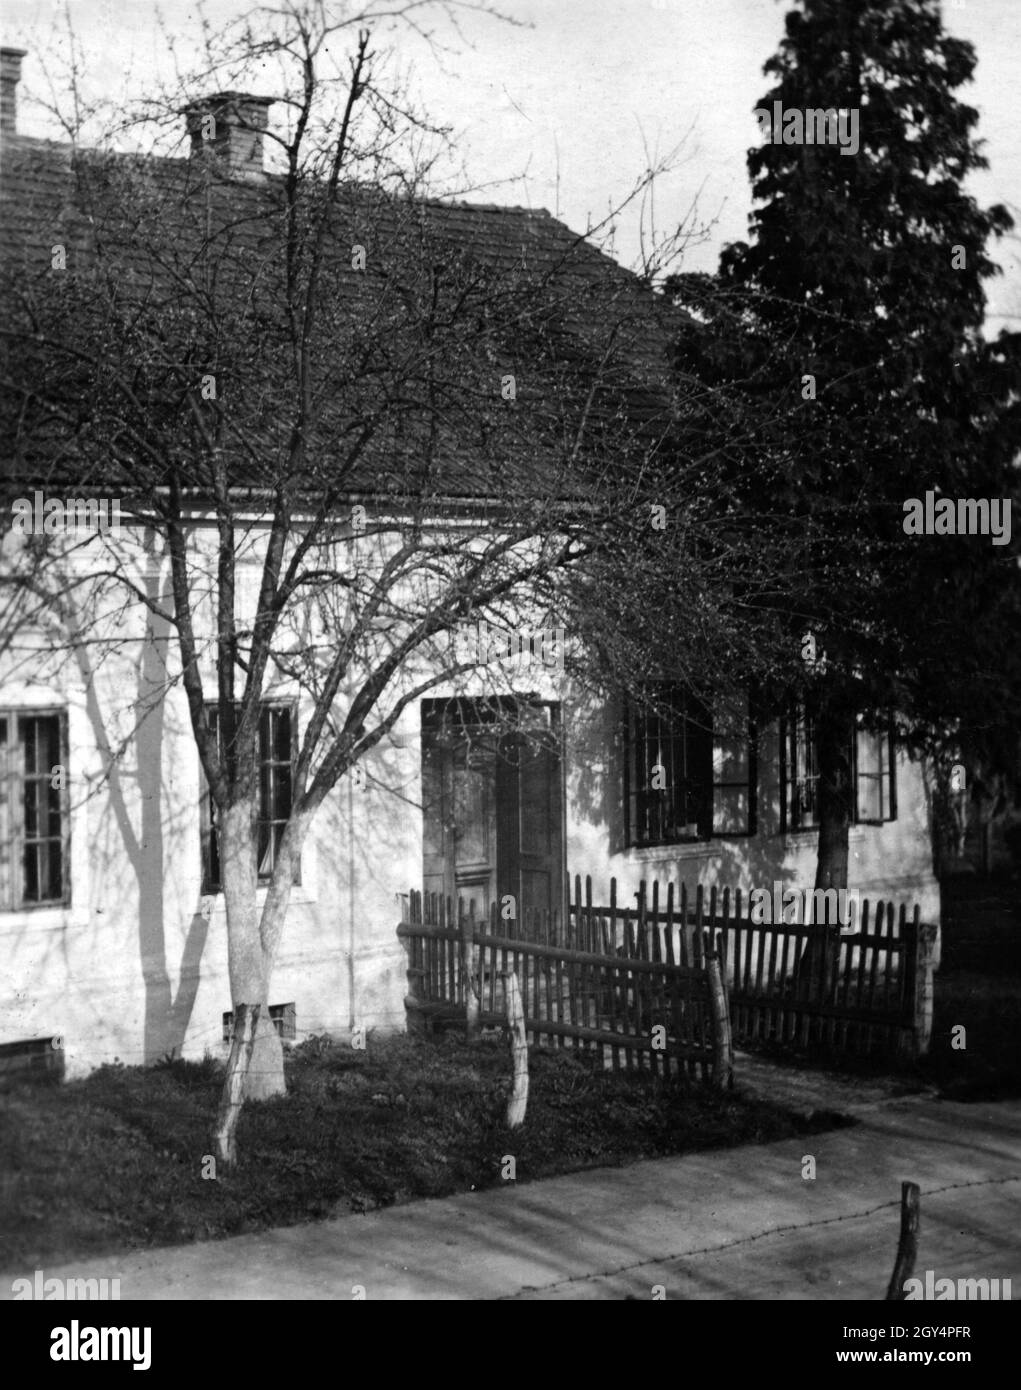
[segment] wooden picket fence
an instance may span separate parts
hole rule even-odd
[[[931,1038],[936,927],[920,921],[919,909],[863,900],[854,928],[752,921],[750,895],[731,891],[642,883],[630,907],[618,902],[617,880],[610,879],[609,906],[594,905],[591,878],[575,878],[566,914],[527,913],[519,919],[476,922],[471,905],[412,892],[407,921],[398,929],[409,950],[408,1012],[418,1018],[466,1017],[463,958],[480,949],[483,1022],[502,1022],[501,971],[519,970],[529,1029],[536,1042],[550,1037],[591,1052],[606,1046],[611,1066],[670,1070],[671,1062],[651,1045],[652,1027],[666,1026],[671,1056],[685,1069],[728,1073],[730,1040],[745,1044],[771,1042],[844,1051],[925,1055]],[[710,1013],[711,965],[716,956],[726,999],[717,1009],[719,1028]],[[467,943],[465,922],[471,922],[472,941]]]
[[[607,943],[636,940],[628,949],[641,956],[651,948],[645,943],[654,939],[680,963],[700,966],[710,951],[720,955],[728,997],[731,1032],[735,1043],[771,1042],[854,1053],[895,1053],[914,1057],[926,1055],[931,1037],[936,926],[920,922],[920,908],[864,899],[849,932],[837,925],[752,921],[750,893],[698,886],[692,894],[685,886],[641,882],[632,908],[618,904],[616,879],[610,879],[610,908],[592,907],[591,879],[586,879],[584,902],[577,877],[568,922],[578,916],[589,921]]]
[[[915,1058],[926,1054],[931,1038],[933,1003],[933,964],[937,927],[921,923],[917,904],[909,915],[906,905],[862,900],[859,919],[851,926],[752,922],[739,891],[734,894],[732,911],[727,892],[695,907],[694,918],[702,917],[703,945],[717,950],[724,962],[734,1039],[745,1044],[766,1041],[841,1052],[892,1053]]]
[[[719,960],[712,951],[701,952],[698,963],[676,959],[674,938],[623,912],[611,931],[608,911],[591,905],[591,883],[584,904],[578,892],[565,923],[550,913],[527,912],[519,919],[504,921],[494,906],[488,919],[476,920],[474,905],[412,890],[406,918],[397,928],[408,954],[406,1007],[412,1029],[429,1029],[445,1023],[502,1025],[505,1018],[505,980],[512,971],[520,983],[527,1031],[534,1045],[572,1048],[616,1070],[702,1077],[721,1087],[731,1084],[732,1058],[726,997]]]

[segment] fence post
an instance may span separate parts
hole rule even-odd
[[[991,876],[993,860],[992,847],[992,822],[984,819],[981,823],[981,838],[982,873],[987,878]]]
[[[519,984],[516,973],[509,971],[503,973],[505,991],[508,1027],[510,1032],[513,1067],[513,1085],[507,1108],[506,1121],[508,1129],[518,1128],[525,1120],[529,1083],[527,1037]]]
[[[912,920],[906,922],[902,905],[901,932],[901,948],[898,966],[902,1004],[902,1027],[898,1036],[897,1051],[910,1058],[918,1057],[918,1015],[920,979],[918,966],[921,949],[921,935],[918,916],[919,910],[916,904]]]
[[[466,1011],[466,1036],[469,1041],[478,1039],[481,1031],[480,1012],[479,951],[475,939],[474,901],[472,901],[468,914],[462,916],[459,924],[461,936],[461,981],[464,994]]]
[[[733,1088],[733,1053],[728,999],[721,971],[719,952],[713,951],[706,954],[705,964],[708,978],[710,1014],[712,1025],[713,1060],[712,1077],[714,1088],[721,1090]]]
[[[897,1255],[886,1297],[887,1301],[905,1301],[904,1284],[912,1275],[916,1260],[920,1219],[920,1190],[917,1184],[904,1181],[902,1185],[901,1224]]]
[[[404,1002],[406,1013],[406,1026],[409,1035],[420,1036],[428,1032],[426,1017],[419,1005],[427,995],[423,985],[427,973],[425,959],[429,944],[427,938],[410,933],[400,934],[407,956],[406,978],[407,986]],[[423,925],[423,913],[419,896],[412,890],[407,921],[401,924],[412,928]]]
[[[920,911],[916,903],[911,923],[905,923],[905,939],[903,948],[902,967],[904,973],[905,1009],[904,1023],[899,1050],[913,1059],[926,1056],[930,1045],[933,1009],[933,952],[936,930],[932,925],[919,923]]]
[[[930,924],[920,924],[916,923],[917,944],[913,987],[914,1001],[913,1035],[915,1056],[920,1057],[927,1056],[930,1047],[933,1017],[933,966],[937,928]]]

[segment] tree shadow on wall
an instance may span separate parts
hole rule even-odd
[[[108,800],[125,854],[137,881],[139,958],[145,987],[143,1057],[146,1064],[181,1050],[193,1011],[210,920],[197,907],[188,926],[181,955],[177,991],[173,992],[167,961],[165,883],[167,830],[174,827],[174,815],[165,815],[163,805],[167,712],[169,623],[149,607],[137,669],[134,738],[139,809],[138,829],[133,822],[125,789],[131,775],[123,760],[127,748],[114,749],[96,690],[96,674],[85,639],[76,641],[76,656],[86,692],[86,708],[106,774]],[[159,573],[151,562],[144,582],[149,598],[162,606],[168,597],[160,592]],[[177,830],[184,835],[195,810],[186,808],[178,814]]]

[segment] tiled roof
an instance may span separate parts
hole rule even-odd
[[[638,279],[543,210],[426,200],[395,200],[365,185],[345,185],[335,205],[318,304],[319,320],[335,334],[336,349],[322,356],[319,377],[325,428],[309,454],[319,449],[322,477],[329,476],[329,450],[373,411],[372,390],[400,388],[401,349],[415,315],[439,283],[451,294],[471,284],[480,321],[447,342],[441,365],[447,387],[459,381],[464,391],[429,442],[394,409],[366,452],[343,478],[344,491],[357,495],[406,493],[475,499],[517,494],[584,496],[601,450],[582,451],[571,479],[563,473],[563,433],[584,414],[592,438],[621,440],[637,429],[655,441],[670,417],[669,344],[677,329],[676,311],[648,292]],[[196,248],[212,225],[220,248],[218,313],[236,328],[228,372],[259,374],[257,353],[246,366],[243,339],[246,326],[264,350],[285,299],[279,250],[282,182],[277,175],[250,181],[212,178],[189,159],[142,160],[90,151],[73,158],[69,146],[15,136],[5,140],[0,159],[0,258],[24,288],[51,274],[52,247],[66,246],[69,271],[89,275],[112,269],[125,299],[148,300],[172,344],[175,318],[193,311],[200,298],[202,267]],[[43,457],[63,456],[79,485],[127,488],[131,479],[84,446],[88,426],[72,443],[57,426],[36,455],[7,456],[7,470],[32,471]],[[230,466],[237,486],[268,486],[286,441],[286,424],[267,402],[265,467],[239,458]],[[125,370],[141,370],[136,343],[107,343],[111,361],[122,351]],[[499,381],[515,375],[519,425],[511,424]],[[365,246],[366,272],[351,270],[351,246]],[[372,349],[381,359],[368,373],[360,354]],[[408,382],[409,400],[428,388],[425,382]]]

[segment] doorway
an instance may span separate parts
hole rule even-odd
[[[511,898],[511,910],[519,923],[534,911],[553,913],[563,922],[565,884],[564,857],[564,804],[561,713],[559,703],[519,697],[506,697],[488,700],[457,699],[422,702],[424,891],[474,902],[477,916],[488,915],[494,902],[503,917]]]

